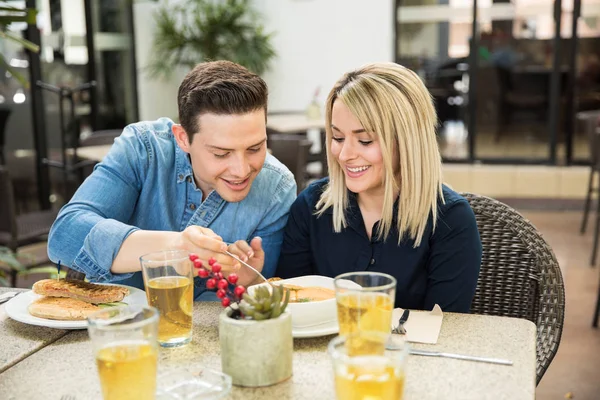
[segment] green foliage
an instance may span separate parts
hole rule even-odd
[[[290,290],[280,285],[273,285],[271,291],[265,286],[259,286],[255,288],[252,296],[246,292],[243,296],[243,301],[239,303],[240,311],[247,317],[256,320],[263,320],[276,318],[280,316],[285,310],[289,301],[290,295]]]
[[[36,22],[37,10],[28,8],[24,9],[19,9],[11,6],[4,2],[0,2],[0,39],[14,42],[19,44],[28,50],[37,53],[39,50],[39,46],[29,41],[24,39],[8,30],[9,24],[16,22],[24,22],[28,24],[35,24]],[[3,68],[10,72],[24,87],[29,87],[28,81],[12,67],[9,64],[4,57],[4,54],[0,54],[0,68]]]
[[[155,14],[155,20],[157,27],[153,45],[153,58],[148,68],[152,77],[168,77],[176,65],[190,69],[200,62],[222,60],[228,60],[242,65],[259,75],[265,72],[271,59],[276,55],[271,43],[272,34],[265,32],[257,14],[247,0],[191,0],[183,4],[171,5],[166,1]]]
[[[27,270],[23,264],[23,260],[27,260],[34,261],[33,256],[25,254],[15,254],[8,248],[0,246],[0,286],[10,286],[9,275],[10,271],[14,270],[18,271],[19,276],[24,276],[34,274],[48,274],[49,278],[56,279],[58,276],[56,266],[42,266],[28,269]],[[62,279],[66,277],[66,271],[62,270],[60,273],[60,278]]]

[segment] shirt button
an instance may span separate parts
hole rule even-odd
[[[192,179],[189,175],[186,180],[187,180],[188,183],[191,183],[192,181]]]
[[[192,203],[189,205],[189,207],[191,210],[195,210],[196,209],[196,205]]]
[[[371,266],[372,265],[375,264],[375,260],[373,257],[370,261]]]
[[[182,180],[184,178],[183,174],[179,174],[178,177],[179,180]]]

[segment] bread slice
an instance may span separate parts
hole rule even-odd
[[[70,298],[50,297],[43,297],[29,304],[28,310],[31,315],[42,318],[56,320],[84,320],[91,314],[101,309],[100,307],[83,301]]]
[[[55,297],[67,297],[95,304],[115,302],[120,301],[129,294],[129,290],[124,287],[112,285],[102,285],[90,283],[81,280],[63,279],[58,280],[52,279],[45,279],[37,282],[33,285],[32,289],[34,293],[46,296]]]

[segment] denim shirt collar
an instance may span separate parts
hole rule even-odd
[[[175,168],[176,175],[176,179],[178,184],[186,181],[187,177],[191,176],[193,180],[193,172],[190,160],[188,154],[181,149],[179,145],[175,144],[176,156],[176,170]]]

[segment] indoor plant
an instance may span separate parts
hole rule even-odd
[[[8,28],[11,23],[22,22],[29,24],[35,24],[37,14],[37,10],[29,8],[25,8],[23,9],[14,7],[5,2],[0,2],[0,39],[15,42],[19,44],[28,50],[34,52],[39,52],[39,46],[23,38],[19,35],[11,32]],[[13,68],[5,58],[3,52],[0,52],[0,68],[4,69],[14,76],[24,87],[28,87],[29,84],[27,80]]]
[[[271,42],[272,34],[264,32],[264,28],[248,0],[190,0],[183,4],[164,2],[155,15],[156,31],[152,48],[153,58],[149,66],[150,76],[168,77],[175,66],[183,66],[190,69],[199,63],[205,61],[228,60],[242,65],[259,75],[265,72],[271,59],[276,55]]]
[[[240,386],[253,387],[268,386],[288,379],[292,374],[293,339],[291,314],[286,309],[291,292],[282,286],[266,284],[253,287],[249,294],[244,287],[237,284],[237,274],[230,274],[226,279],[222,274],[220,265],[211,258],[207,269],[193,253],[190,257],[198,271],[199,277],[206,279],[207,288],[217,290],[217,295],[225,308],[219,318],[219,333],[222,368],[223,372],[231,376],[233,384]]]

